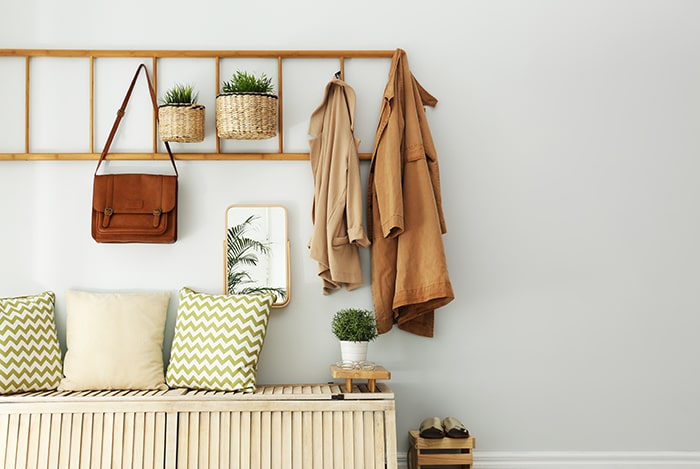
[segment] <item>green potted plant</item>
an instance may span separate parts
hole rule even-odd
[[[230,79],[222,83],[221,92],[216,99],[216,119],[217,137],[231,139],[251,139],[255,140],[270,138],[277,135],[278,105],[278,96],[274,94],[272,79],[263,73],[258,76],[244,71],[236,71]]]
[[[340,340],[341,348],[341,358],[343,361],[358,362],[366,361],[368,343],[376,339],[378,335],[376,320],[374,312],[366,309],[352,308],[345,308],[336,312],[332,319],[331,324],[332,333]]]
[[[205,106],[197,104],[198,94],[190,84],[175,84],[172,88],[168,89],[161,99],[158,111],[159,125],[159,133],[161,140],[171,142],[199,142],[204,140]]]

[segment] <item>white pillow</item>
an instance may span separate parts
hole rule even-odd
[[[170,292],[140,294],[98,293],[68,290],[66,294],[67,319],[66,324],[67,351],[64,360],[64,378],[59,385],[58,390],[166,389],[162,352],[165,325]]]

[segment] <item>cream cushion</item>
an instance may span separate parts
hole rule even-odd
[[[67,350],[64,359],[64,377],[57,389],[65,390],[166,389],[162,351],[167,310],[170,297],[170,292],[150,293],[102,293],[68,290],[66,294],[66,334]]]

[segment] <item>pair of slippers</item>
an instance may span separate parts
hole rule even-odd
[[[446,436],[452,438],[465,438],[469,437],[469,431],[460,421],[452,417],[447,417],[441,421],[438,417],[426,418],[421,424],[419,431],[420,437],[433,439],[442,438]]]

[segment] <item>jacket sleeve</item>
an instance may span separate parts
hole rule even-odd
[[[353,138],[353,143],[348,160],[347,175],[346,208],[346,224],[348,232],[349,242],[364,247],[369,247],[370,243],[365,230],[363,220],[363,205],[361,181],[360,177],[359,158],[357,151],[360,141]]]
[[[383,111],[387,113],[388,122],[382,134],[380,142],[376,149],[374,176],[375,180],[374,185],[381,231],[384,238],[390,238],[398,236],[404,231],[404,217],[402,177],[403,170],[401,149],[403,128],[403,120],[395,108],[396,102],[395,97],[384,102]]]

